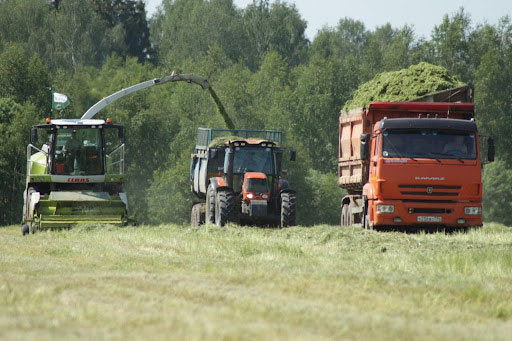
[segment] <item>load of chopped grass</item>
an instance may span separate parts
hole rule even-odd
[[[226,136],[218,137],[213,139],[208,146],[211,148],[212,147],[220,147],[225,146],[225,145],[228,141],[239,140],[244,140],[249,139],[245,137],[234,136],[230,135],[232,136]],[[280,146],[279,142],[275,141],[273,141],[278,148]],[[253,138],[255,139],[260,139],[258,138]],[[252,138],[248,138],[250,139],[252,139]]]
[[[241,140],[245,139],[245,138],[237,136],[231,135],[227,136],[223,136],[212,139],[212,140],[209,145],[209,147],[220,147],[225,146],[226,142],[230,141],[231,140]]]
[[[421,62],[408,68],[396,71],[380,73],[371,80],[361,85],[356,91],[352,99],[346,102],[343,109],[346,113],[351,109],[362,107],[367,107],[371,102],[382,101],[407,101],[436,92],[464,85],[457,77],[449,75],[448,70],[442,67],[431,64],[425,62]]]

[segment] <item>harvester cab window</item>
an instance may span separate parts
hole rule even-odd
[[[102,173],[101,160],[101,142],[100,129],[96,128],[86,128],[64,127],[56,130],[56,146],[54,162],[54,173],[65,175],[96,175]]]
[[[124,140],[121,133],[121,127],[115,126],[105,126],[104,129],[105,154],[106,164],[106,173],[111,174],[123,174],[124,170]]]

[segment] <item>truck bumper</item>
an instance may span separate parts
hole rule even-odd
[[[375,201],[373,208],[374,209],[373,222],[374,226],[436,226],[459,227],[482,226],[482,214],[472,215],[465,214],[465,207],[480,207],[480,213],[482,206],[480,202],[406,202],[398,200]],[[395,211],[391,212],[377,212],[377,205],[393,205]]]

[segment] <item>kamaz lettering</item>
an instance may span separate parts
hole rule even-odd
[[[445,179],[445,177],[415,177],[415,180],[419,180],[422,181],[420,180],[437,181],[444,181]]]

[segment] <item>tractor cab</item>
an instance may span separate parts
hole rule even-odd
[[[199,128],[195,151],[191,156],[191,166],[190,170],[191,190],[202,201],[193,204],[191,215],[191,223],[195,226],[205,223],[214,223],[222,227],[228,222],[266,226],[293,226],[295,222],[295,210],[296,204],[295,191],[289,188],[283,168],[283,157],[284,153],[282,132],[270,130],[224,129]],[[290,150],[290,161],[295,161],[296,153]]]

